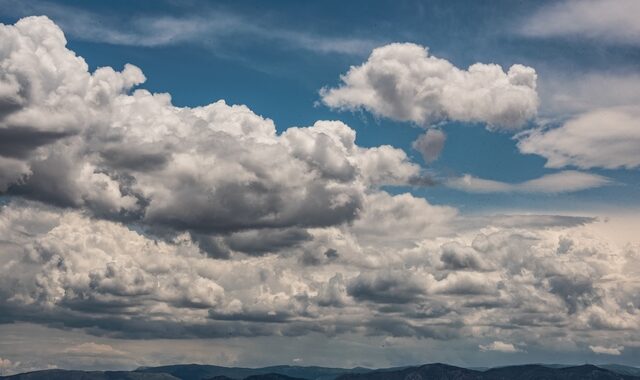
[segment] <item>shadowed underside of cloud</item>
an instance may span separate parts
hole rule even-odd
[[[574,192],[608,185],[612,183],[611,179],[598,175],[568,170],[546,175],[539,178],[515,184],[479,178],[468,175],[448,180],[445,184],[452,188],[463,191],[475,193],[533,193],[552,194]]]
[[[132,89],[145,80],[141,70],[129,64],[120,73],[108,67],[89,72],[85,61],[66,48],[63,32],[47,18],[26,18],[11,26],[0,25],[0,130],[19,144],[0,144],[0,189],[7,198],[0,211],[0,322],[24,321],[121,338],[202,338],[349,334],[439,339],[470,337],[497,342],[526,342],[534,336],[538,345],[552,345],[558,338],[584,348],[607,332],[606,345],[628,345],[638,341],[638,289],[637,246],[618,247],[588,231],[591,219],[556,216],[465,217],[451,207],[434,205],[410,194],[393,195],[382,190],[383,185],[410,185],[422,170],[402,150],[387,146],[365,148],[355,144],[355,131],[339,121],[323,121],[277,134],[272,121],[257,115],[245,106],[231,106],[221,101],[199,107],[174,107],[169,95]],[[523,95],[524,105],[530,104],[535,74],[522,66],[506,73],[492,65],[460,73],[448,63],[429,58],[423,48],[409,46],[410,53],[442,68],[456,80],[489,74],[488,91],[500,99],[502,90]],[[525,187],[558,191],[570,186],[554,177],[532,181]],[[489,120],[516,120],[499,113],[489,115]],[[107,352],[110,348],[96,345],[82,348]],[[566,178],[580,179],[580,173],[564,173]]]

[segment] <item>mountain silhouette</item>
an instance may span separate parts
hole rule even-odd
[[[510,366],[486,369],[473,369],[458,367],[440,363],[434,363],[419,366],[378,369],[357,368],[349,369],[318,367],[286,366],[275,366],[258,368],[227,367],[208,365],[190,364],[140,368],[133,371],[83,371],[58,369],[38,371],[8,376],[0,376],[1,380],[640,380],[640,368],[611,364],[601,366],[589,365],[572,366],[566,365],[551,365],[535,364]]]

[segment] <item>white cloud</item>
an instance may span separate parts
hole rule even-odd
[[[420,167],[410,162],[403,150],[387,146],[365,148],[355,145],[355,131],[339,121],[319,121],[309,128],[289,128],[279,136],[272,121],[255,114],[244,105],[228,105],[222,101],[198,107],[174,107],[168,94],[154,94],[142,89],[132,91],[132,87],[145,81],[145,77],[138,67],[127,65],[120,73],[106,66],[90,73],[84,60],[66,48],[64,33],[46,17],[29,17],[10,25],[0,25],[0,39],[5,41],[6,54],[0,56],[0,133],[4,141],[0,145],[0,190],[60,206],[86,209],[97,216],[141,222],[159,235],[169,236],[187,230],[214,255],[226,255],[214,248],[216,239],[210,234],[226,234],[248,229],[273,228],[301,228],[337,225],[354,219],[360,211],[365,193],[380,186],[407,184],[420,177]]]
[[[583,169],[597,167],[612,169],[621,168],[633,169],[640,165],[640,108],[630,106],[598,109],[581,114],[571,119],[558,128],[548,129],[537,129],[525,132],[518,137],[518,147],[521,152],[527,154],[535,154],[545,157],[547,161],[545,167],[558,168],[568,166],[575,166]]]
[[[567,37],[587,39],[595,39],[608,42],[630,44],[637,45],[640,40],[640,26],[637,21],[637,16],[640,12],[640,4],[634,0],[564,0],[543,7],[524,22],[521,31],[526,35],[538,37]]]
[[[486,345],[479,345],[480,351],[495,351],[509,353],[522,352],[522,350],[517,348],[513,344],[500,341],[495,341],[491,343]]]
[[[429,55],[427,48],[412,43],[396,43],[374,49],[367,61],[359,66],[352,66],[348,72],[341,76],[342,85],[336,88],[323,88],[320,92],[323,102],[331,108],[349,110],[364,109],[377,115],[401,121],[410,121],[423,126],[448,120],[486,123],[495,128],[518,129],[529,119],[535,116],[538,104],[536,89],[536,71],[532,68],[516,64],[506,72],[498,65],[477,63],[464,70],[456,67],[448,61]]]
[[[622,351],[625,348],[621,346],[609,347],[600,346],[596,345],[597,346],[590,345],[589,347],[591,351],[597,354],[613,355],[617,356],[621,355]]]
[[[605,186],[613,183],[609,178],[598,175],[570,170],[566,170],[519,183],[509,183],[479,178],[467,174],[461,177],[448,180],[446,183],[449,187],[463,191],[475,193],[533,193],[552,194],[574,192]]]

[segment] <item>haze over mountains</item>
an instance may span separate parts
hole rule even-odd
[[[276,366],[257,368],[223,367],[219,366],[191,364],[141,368],[131,371],[80,371],[53,369],[19,374],[0,378],[4,380],[347,380],[586,380],[629,380],[640,379],[640,368],[612,364],[597,366],[588,364],[577,366],[536,364],[491,368],[486,370],[470,369],[438,363],[419,366],[379,369],[371,369],[359,367],[350,369],[319,367]]]

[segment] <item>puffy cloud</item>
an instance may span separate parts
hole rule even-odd
[[[414,273],[406,270],[402,271],[383,271],[376,273],[362,273],[349,283],[347,289],[349,295],[359,300],[368,300],[380,303],[403,303],[416,302],[426,294],[429,278],[422,278]]]
[[[24,321],[83,329],[92,334],[126,338],[179,338],[243,336],[363,333],[367,335],[409,336],[442,339],[465,336],[527,341],[532,330],[539,336],[559,334],[578,343],[594,338],[602,330],[625,345],[637,338],[638,285],[628,279],[636,275],[637,247],[619,248],[592,236],[581,222],[571,224],[543,218],[538,224],[527,222],[525,228],[501,226],[486,219],[481,230],[471,226],[467,232],[427,234],[435,232],[428,225],[411,230],[401,224],[378,241],[375,232],[355,225],[310,229],[311,240],[306,238],[282,249],[282,255],[235,256],[232,260],[215,260],[202,253],[185,233],[169,241],[159,241],[117,222],[94,220],[75,210],[62,210],[14,200],[0,211],[0,233],[3,237],[0,267],[0,306],[4,321]],[[413,207],[401,212],[376,215],[382,227],[407,219],[418,223],[424,209]],[[412,204],[410,196],[383,196],[381,202]],[[311,252],[317,260],[312,266],[300,258]],[[452,214],[441,222],[444,226],[461,217]],[[448,209],[433,208],[433,216]]]
[[[591,351],[597,354],[613,355],[617,356],[621,355],[622,351],[625,348],[621,346],[611,347],[607,347],[595,345],[590,345],[589,348]]]
[[[431,129],[418,137],[412,144],[413,149],[417,150],[422,156],[425,162],[430,162],[436,160],[442,151],[447,136],[441,131],[437,129]]]
[[[359,66],[354,66],[341,77],[343,84],[336,88],[323,88],[320,93],[324,103],[332,108],[349,110],[364,109],[377,115],[401,121],[410,121],[422,126],[447,120],[486,123],[495,128],[514,129],[520,127],[529,119],[535,116],[538,104],[536,89],[536,73],[534,69],[518,64],[514,65],[506,72],[498,65],[477,63],[464,70],[456,67],[448,61],[429,55],[427,48],[412,43],[395,43],[374,49],[367,61]]]
[[[550,129],[535,129],[522,134],[519,138],[518,147],[521,152],[527,154],[536,154],[547,158],[546,166],[556,168],[571,166],[582,168],[600,167],[609,169],[622,168],[632,169],[640,166],[640,154],[637,147],[640,142],[640,107],[629,106],[598,109],[587,112],[571,119],[558,128]]]
[[[536,12],[522,25],[521,30],[525,35],[539,37],[564,37],[594,39],[610,42],[636,45],[640,39],[640,28],[634,15],[640,13],[640,5],[635,0],[597,0],[575,1],[566,0],[545,6]]]
[[[475,270],[485,270],[489,269],[476,249],[470,247],[466,247],[457,242],[450,242],[452,243],[443,244],[441,248],[442,252],[440,259],[442,261],[444,268],[452,270],[460,270],[464,269]]]
[[[245,106],[229,105],[222,101],[195,108],[172,106],[169,94],[153,94],[145,90],[131,90],[146,79],[138,67],[128,65],[119,73],[106,66],[90,73],[84,60],[68,49],[62,31],[46,17],[28,17],[12,25],[0,25],[0,39],[4,42],[0,57],[0,134],[4,137],[0,146],[0,190],[12,195],[17,195],[60,206],[85,209],[95,216],[137,222],[152,233],[169,238],[186,230],[214,257],[229,257],[229,249],[254,254],[276,251],[306,239],[304,228],[331,226],[354,220],[361,210],[365,193],[382,185],[403,185],[421,180],[420,167],[412,163],[402,150],[387,146],[365,148],[355,145],[355,131],[339,121],[319,121],[309,127],[288,129],[279,136],[272,121],[257,115]],[[258,249],[248,241],[268,234],[255,232],[232,236],[227,235],[253,229],[271,229],[271,246]]]
[[[461,177],[448,180],[446,185],[452,188],[464,191],[475,193],[544,193],[549,194],[573,192],[610,185],[612,181],[606,177],[598,175],[571,170],[567,170],[556,173],[548,174],[538,178],[514,184],[474,177],[468,174]]]
[[[495,351],[508,353],[521,352],[522,350],[517,348],[511,343],[507,343],[500,341],[495,341],[491,343],[486,345],[479,345],[480,351]]]

